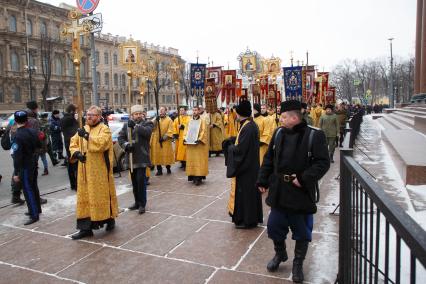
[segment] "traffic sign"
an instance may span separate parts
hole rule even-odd
[[[78,9],[83,13],[81,14],[89,14],[94,11],[97,7],[99,3],[100,0],[76,0],[77,5]]]

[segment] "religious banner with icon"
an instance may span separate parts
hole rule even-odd
[[[328,89],[326,93],[325,102],[326,106],[327,104],[331,104],[334,105],[336,101],[335,97],[336,93],[336,88],[333,86],[328,86]]]
[[[276,107],[276,105],[278,105],[280,100],[279,99],[278,95],[277,84],[269,84],[268,87],[267,104],[272,107]]]
[[[236,79],[236,97],[238,98],[242,96],[242,88],[243,82],[242,84],[242,79]],[[235,102],[236,100],[236,98],[232,98],[232,102]]]
[[[265,76],[260,76],[259,80],[260,86],[260,90],[261,100],[265,102],[268,94],[268,77],[267,75]]]
[[[329,72],[318,72],[317,75],[316,81],[319,83],[319,87],[317,91],[317,103],[322,103],[324,106],[325,104],[328,87],[328,84]]]
[[[223,81],[222,90],[222,94],[221,99],[223,103],[225,100],[228,105],[231,100],[231,98],[235,98],[236,90],[236,70],[223,70],[222,73],[222,83]]]
[[[220,95],[221,88],[222,84],[222,67],[208,67],[207,70],[207,74],[206,78],[209,79],[213,78],[215,83],[215,91],[216,97]]]
[[[193,96],[200,97],[204,96],[205,79],[206,73],[206,64],[198,64],[191,63],[190,67],[191,81],[191,95]]]
[[[215,78],[210,78],[206,80],[205,89],[204,94],[205,92],[205,99],[206,111],[211,114],[216,112],[217,110],[217,98],[216,93]]]
[[[251,51],[247,48],[248,49],[244,52],[240,53],[239,57],[238,55],[238,60],[240,64],[240,68],[242,76],[250,76],[257,73],[262,71],[262,66],[261,66],[259,57],[256,51]]]
[[[260,84],[253,84],[251,85],[252,87],[252,91],[254,103],[261,103],[260,96]]]
[[[297,100],[301,101],[302,99],[303,88],[302,71],[302,67],[300,66],[294,66],[290,67],[283,67],[285,91],[286,100]]]
[[[303,72],[303,77],[304,81],[303,86],[304,86],[303,93],[303,101],[307,103],[312,103],[313,98],[314,94],[315,84],[314,85],[315,77],[315,67],[313,66],[305,66]]]

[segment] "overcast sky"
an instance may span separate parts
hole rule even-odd
[[[283,65],[289,65],[291,50],[295,61],[306,61],[306,51],[309,51],[309,63],[317,65],[320,70],[331,68],[346,58],[363,60],[390,56],[388,37],[394,37],[393,47],[394,55],[407,58],[414,55],[415,34],[416,0],[257,0],[221,0],[211,1],[189,0],[136,1],[126,0],[115,1],[109,0],[101,0],[95,12],[103,14],[104,24],[103,33],[127,36],[131,35],[136,39],[179,49],[179,54],[188,62],[194,62],[199,50],[199,63],[207,63],[208,58],[216,65],[233,68],[238,68],[237,56],[248,47],[265,57],[273,55],[282,59]],[[62,2],[75,6],[76,0],[41,0],[56,5]]]

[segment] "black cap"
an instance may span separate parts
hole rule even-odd
[[[281,113],[285,112],[290,111],[296,110],[301,111],[302,107],[302,105],[300,101],[294,100],[289,100],[281,103]]]
[[[252,110],[251,109],[251,105],[249,101],[244,100],[243,102],[242,100],[236,108],[236,113],[244,117],[250,117],[251,115]]]
[[[21,110],[14,112],[14,119],[16,123],[18,123],[22,124],[26,123],[28,119],[28,115],[26,111]]]
[[[38,108],[38,105],[36,101],[30,101],[26,103],[27,108],[31,110],[34,110]]]

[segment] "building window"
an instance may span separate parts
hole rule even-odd
[[[4,90],[2,85],[0,88],[0,103],[4,103]]]
[[[83,59],[81,59],[80,68],[80,77],[82,78],[86,77],[85,66]]]
[[[114,94],[114,104],[118,104],[118,94],[116,94],[118,93]]]
[[[106,93],[105,96],[105,102],[107,106],[109,103],[109,93]]]
[[[118,76],[115,72],[114,77],[114,86],[118,87]]]
[[[121,84],[122,86],[126,86],[126,75],[124,74],[122,74],[121,79]]]
[[[32,35],[33,33],[33,28],[32,21],[28,19],[27,18],[26,27],[26,34],[28,35]]]
[[[17,32],[17,21],[15,16],[13,15],[12,14],[9,18],[9,31],[13,32]]]
[[[107,65],[109,64],[109,55],[106,51],[104,54],[104,64]]]
[[[75,71],[72,59],[69,59],[68,62],[68,69],[67,67],[68,74],[66,75],[70,76],[74,76],[75,75]]]
[[[114,54],[113,57],[113,62],[116,67],[118,64],[118,58],[117,54]]]
[[[60,31],[59,26],[58,26],[54,24],[53,27],[52,34],[51,34],[53,39],[58,40],[59,40],[60,36]]]
[[[13,94],[14,102],[16,103],[20,103],[21,101],[21,93],[20,88],[16,86],[13,90]]]
[[[63,75],[63,67],[62,60],[58,57],[56,57],[55,60],[55,74],[58,75]]]
[[[1,52],[0,55],[0,74],[3,73],[3,57]]]
[[[121,103],[124,104],[126,103],[126,94],[122,94],[122,98]]]
[[[16,52],[12,52],[11,55],[11,67],[12,71],[17,72],[21,71],[20,70],[20,65],[19,58]]]
[[[100,77],[100,72],[96,72],[96,84],[99,86],[101,84]]]
[[[104,75],[104,84],[107,86],[109,86],[109,74],[107,71]]]
[[[30,52],[29,57],[29,66],[35,67],[36,65],[34,58],[34,57]]]
[[[95,59],[96,65],[99,65],[100,61],[99,56],[99,51],[96,51],[95,54]]]
[[[40,25],[40,35],[47,35],[47,26],[45,22],[43,20]]]

